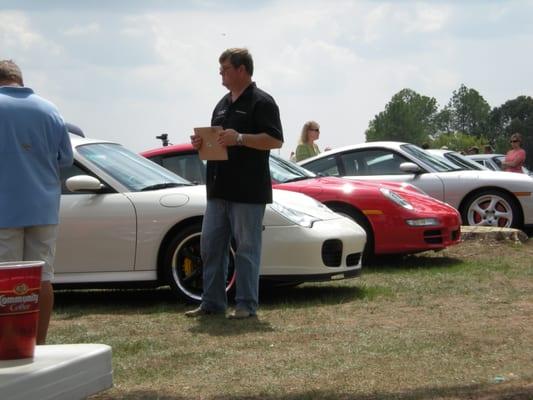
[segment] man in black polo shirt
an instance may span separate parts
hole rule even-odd
[[[272,202],[272,191],[269,164],[270,149],[280,148],[284,142],[278,106],[270,95],[258,88],[252,80],[253,70],[253,59],[247,49],[233,48],[223,52],[219,58],[222,83],[230,92],[221,99],[213,111],[211,125],[224,127],[218,141],[228,149],[228,161],[208,161],[206,177],[207,205],[202,228],[201,250],[203,265],[203,293],[201,306],[185,314],[194,317],[209,314],[225,313],[227,302],[225,290],[231,238],[235,239],[236,307],[230,318],[244,318],[255,316],[258,303],[258,292],[263,218],[266,204]],[[190,141],[196,149],[200,148],[202,139],[194,134]]]

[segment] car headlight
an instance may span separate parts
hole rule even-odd
[[[408,225],[417,227],[424,226],[436,226],[440,225],[440,221],[438,219],[434,218],[420,218],[418,219],[407,219],[406,222]]]
[[[414,208],[410,203],[397,193],[389,189],[385,188],[380,188],[381,193],[387,198],[396,204],[404,208],[409,210],[413,210]]]
[[[321,218],[312,215],[285,205],[283,205],[277,202],[273,202],[270,206],[274,210],[292,222],[298,225],[305,227],[311,228],[315,222],[321,220]]]

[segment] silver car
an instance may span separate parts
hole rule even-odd
[[[195,185],[116,143],[71,136],[75,159],[74,166],[62,170],[63,190],[60,213],[60,225],[56,256],[54,285],[113,286],[122,283],[150,286],[169,285],[174,292],[187,300],[199,301],[202,290],[202,265],[200,257],[200,239],[202,218],[206,205],[205,187]],[[273,203],[266,207],[264,222],[261,278],[277,284],[292,285],[307,281],[324,280],[357,276],[361,269],[361,255],[367,239],[364,230],[350,219],[340,216],[313,199],[302,194],[275,189]],[[227,286],[228,291],[232,288],[235,278],[231,260]]]
[[[322,153],[317,156],[301,161],[299,164],[316,173],[325,175],[340,176],[356,179],[381,180],[408,182],[420,188],[428,194],[453,206],[460,212],[464,225],[485,225],[505,227],[520,227],[533,224],[533,179],[524,174],[512,174],[504,172],[477,170],[465,170],[412,144],[397,142],[370,142],[357,145],[348,146]]]
[[[477,154],[475,155],[467,155],[468,158],[491,170],[498,171],[502,170],[501,166],[502,162],[505,158],[505,155],[501,154]],[[522,167],[522,173],[532,176],[532,172],[527,169],[526,167]]]

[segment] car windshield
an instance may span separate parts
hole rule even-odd
[[[278,156],[271,154],[270,157],[270,171],[271,177],[275,182],[280,183],[284,183],[307,179],[316,177],[316,175],[310,171],[309,171],[290,161],[285,160]]]
[[[463,169],[470,170],[485,170],[487,169],[476,162],[472,160],[467,158],[459,153],[455,152],[448,152],[444,153],[444,157],[451,161],[455,164]]]
[[[493,158],[493,161],[497,164],[500,169],[502,168],[502,163],[505,159],[505,156],[501,155],[503,156],[497,156]]]
[[[186,185],[191,185],[191,183],[149,160],[130,151],[119,144],[105,143],[99,143],[97,144],[89,144],[78,146],[77,150],[82,156],[126,187],[131,191],[153,190]]]
[[[405,144],[400,147],[406,152],[416,159],[424,163],[430,167],[436,172],[445,172],[456,171],[461,169],[456,166],[449,161],[445,160],[444,158],[440,158],[431,154],[427,152],[421,148],[415,145],[409,144]]]

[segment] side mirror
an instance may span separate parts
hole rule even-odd
[[[423,171],[422,170],[417,164],[410,162],[405,162],[400,164],[400,171],[407,173],[419,174]]]
[[[87,175],[79,175],[68,178],[65,183],[66,187],[72,192],[95,192],[99,191],[105,187],[99,180],[94,177]]]

